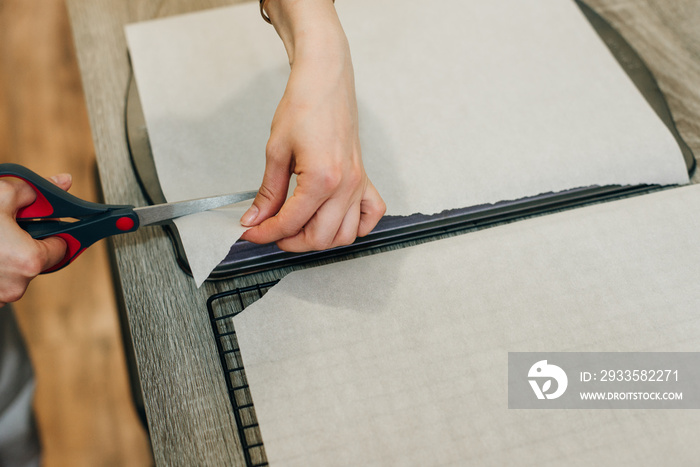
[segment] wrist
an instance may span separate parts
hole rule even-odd
[[[304,57],[312,56],[316,59],[337,59],[340,55],[349,50],[347,41],[333,4],[333,0],[266,0],[264,3],[265,11],[269,16],[272,23],[283,42],[289,58],[290,64]]]

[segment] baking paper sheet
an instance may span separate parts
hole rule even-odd
[[[609,53],[573,1],[549,0],[445,0],[438,3],[430,0],[346,0],[336,5],[351,45],[355,69],[363,153],[366,170],[387,203],[389,215],[427,214],[591,185],[674,184],[688,182],[684,161],[674,140]],[[264,152],[273,113],[284,89],[289,70],[285,49],[273,28],[260,19],[258,2],[131,25],[125,30],[161,185],[168,202],[258,188],[264,171]],[[216,212],[176,222],[196,281],[199,285],[224,257],[242,231],[236,215]]]
[[[531,351],[697,351],[700,332],[700,288],[698,282],[700,215],[700,186],[691,186],[537,218],[401,250],[292,273],[233,320],[267,455],[271,465],[608,465],[654,465],[696,463],[698,454],[697,435],[700,425],[700,410],[508,410],[508,352]]]

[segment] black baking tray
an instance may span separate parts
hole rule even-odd
[[[649,186],[592,186],[555,193],[548,193],[522,199],[447,211],[433,215],[416,214],[408,217],[385,216],[369,236],[359,239],[351,245],[320,252],[290,253],[282,251],[273,244],[258,245],[243,241],[235,243],[226,257],[214,270],[208,279],[224,279],[324,258],[339,256],[345,254],[465,229],[480,227],[526,216],[583,205],[589,203],[648,191],[659,187]],[[576,1],[579,7],[621,66],[676,140],[682,152],[689,174],[695,170],[696,162],[691,150],[681,137],[672,118],[666,101],[650,71],[635,51],[614,28],[581,1]],[[136,83],[132,76],[127,93],[126,110],[126,131],[133,164],[145,195],[151,203],[166,203],[158,181]],[[178,262],[185,271],[190,273],[184,250],[176,229],[171,226],[166,228],[172,239]]]

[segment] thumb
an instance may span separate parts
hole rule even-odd
[[[263,221],[275,215],[285,202],[289,185],[290,177],[290,173],[289,166],[282,163],[278,163],[268,159],[263,178],[262,184],[252,205],[240,219],[241,224],[246,227],[251,227],[259,224]]]
[[[54,266],[63,260],[67,252],[67,245],[63,239],[53,236],[55,237],[48,237],[41,240],[37,240],[38,243],[43,250],[43,265],[42,272]]]

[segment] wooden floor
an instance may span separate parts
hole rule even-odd
[[[152,465],[147,437],[133,409],[128,384],[113,291],[110,278],[105,243],[101,242],[82,255],[77,262],[65,270],[35,279],[26,295],[15,307],[21,326],[29,344],[36,371],[37,385],[35,404],[46,466]],[[66,8],[63,0],[0,0],[0,162],[20,163],[45,176],[61,172],[71,172],[74,178],[73,194],[88,200],[97,200],[94,152]]]

